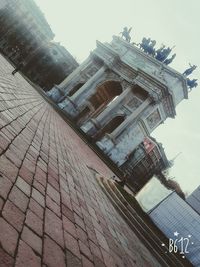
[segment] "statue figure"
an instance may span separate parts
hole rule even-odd
[[[162,55],[163,50],[165,49],[165,45],[162,45],[157,51],[156,49],[156,54],[155,58],[158,60],[160,60],[160,59]]]
[[[142,40],[142,43],[139,44],[141,49],[143,49],[144,52],[147,53],[148,47],[151,41],[151,40],[149,37],[148,39],[144,37]]]
[[[155,49],[154,48],[156,44],[156,41],[155,40],[151,40],[148,46],[147,51],[148,54],[154,56],[155,54]]]
[[[190,68],[186,69],[183,73],[183,75],[188,76],[198,67],[196,65],[192,65],[189,63]]]
[[[171,52],[172,50],[175,46],[174,45],[171,49],[170,47],[166,48],[165,49],[165,45],[162,45],[162,47],[160,49],[156,50],[156,54],[155,58],[160,61],[162,62],[167,59],[167,58]]]
[[[123,30],[124,31],[119,33],[122,34],[122,39],[124,37],[127,42],[131,42],[129,41],[131,40],[130,33],[132,29],[132,27],[128,29],[127,27],[124,27]]]
[[[187,78],[187,85],[189,88],[191,92],[191,89],[198,86],[197,79],[189,80],[191,79]]]
[[[172,58],[166,59],[165,59],[163,63],[167,65],[169,65],[173,60],[176,56],[176,54],[174,54],[170,57]]]

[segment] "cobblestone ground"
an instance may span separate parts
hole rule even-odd
[[[112,173],[103,163],[74,132],[28,82],[23,79],[20,74],[11,75],[12,67],[4,58],[0,56],[0,197],[0,267],[35,267],[40,266],[47,267],[89,267],[136,266],[141,267],[160,266],[157,262],[129,228],[115,210],[109,201],[100,189],[87,165],[92,167],[104,175],[111,177]]]

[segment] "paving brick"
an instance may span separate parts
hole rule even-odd
[[[70,197],[68,193],[67,193],[63,190],[61,190],[61,198],[62,204],[63,204],[71,210],[72,210],[72,206]]]
[[[33,198],[30,198],[29,207],[40,219],[43,219],[44,215],[44,208],[39,205]]]
[[[0,196],[5,199],[6,199],[10,190],[12,186],[12,182],[7,178],[2,176],[0,176]]]
[[[48,182],[55,190],[59,191],[59,183],[58,182],[53,176],[49,175],[49,172],[48,175]]]
[[[9,195],[9,199],[23,212],[25,212],[27,208],[29,198],[28,200],[28,197],[19,189],[17,188],[19,187],[14,186],[11,191]]]
[[[89,247],[88,237],[86,232],[81,228],[77,225],[76,226],[77,235],[78,239],[79,239]]]
[[[79,226],[84,230],[86,230],[84,222],[82,218],[75,213],[74,212],[75,223]]]
[[[61,217],[60,206],[55,202],[47,195],[46,196],[46,206],[58,216]]]
[[[19,168],[21,166],[22,160],[23,159],[20,159],[18,155],[17,155],[15,151],[14,151],[9,148],[6,152],[5,155],[13,164]]]
[[[86,243],[84,243],[80,240],[78,240],[79,245],[81,253],[85,255],[90,261],[93,261],[93,255],[91,253],[90,248],[87,248],[89,247],[84,244]]]
[[[66,250],[66,257],[67,263],[67,267],[82,267],[82,264],[80,259],[79,259],[73,254],[68,250]]]
[[[81,258],[80,251],[79,247],[78,242],[74,237],[69,234],[70,233],[65,232],[64,234],[65,244],[66,248],[73,253],[76,257]]]
[[[46,188],[47,179],[46,177],[46,173],[37,166],[36,169],[35,176],[35,180],[36,180]]]
[[[51,199],[52,198],[59,206],[60,202],[60,195],[58,191],[53,188],[49,183],[47,186],[47,193]]]
[[[1,131],[0,136],[0,147],[2,150],[2,151],[6,149],[10,143],[10,141]]]
[[[39,191],[42,195],[45,195],[45,187],[36,180],[34,180],[33,185],[35,189]]]
[[[21,239],[27,243],[31,248],[41,255],[42,253],[42,239],[39,237],[28,228],[25,226],[23,229],[21,237]]]
[[[113,258],[108,252],[103,249],[101,249],[102,254],[103,256],[104,262],[107,267],[116,267],[115,263],[114,262]]]
[[[28,196],[30,196],[31,188],[29,184],[23,179],[19,176],[18,177],[16,182],[16,186],[23,192]]]
[[[63,233],[62,226],[62,222],[60,218],[58,217],[51,211],[47,208],[45,212],[45,232],[54,240],[62,247],[64,247]]]
[[[0,267],[12,267],[14,263],[14,259],[10,256],[1,248],[0,249]]]
[[[32,195],[33,199],[37,201],[42,207],[45,207],[45,202],[44,197],[39,191],[34,188],[32,190]]]
[[[15,251],[16,249],[18,237],[18,234],[16,230],[2,218],[0,216],[0,243],[4,250],[5,249],[10,255],[14,256]]]
[[[0,173],[1,175],[5,175],[10,181],[11,179],[11,182],[14,182],[16,178],[18,170],[18,168],[9,160],[4,156],[1,156],[0,159]]]
[[[19,231],[21,231],[23,224],[24,219],[25,217],[24,213],[11,202],[12,201],[7,200],[5,205],[4,206],[2,213],[3,216],[13,227]]]
[[[29,209],[26,215],[26,219],[25,221],[26,225],[30,228],[40,236],[42,236],[43,232],[43,221]]]
[[[62,204],[62,214],[66,217],[71,221],[74,223],[75,223],[74,214],[73,213],[69,208]]]
[[[103,261],[103,260],[102,258],[102,262],[98,257],[94,256],[94,266],[97,267],[105,267],[106,266]],[[129,266],[134,267],[131,265],[126,265]]]
[[[82,211],[80,206],[72,200],[72,206],[75,213],[80,217],[81,217],[82,220],[83,216]]]
[[[23,164],[30,172],[35,173],[35,163],[31,161],[26,158],[25,158],[23,162]]]
[[[67,219],[64,215],[62,219],[63,221],[63,227],[65,231],[66,231],[76,238],[77,237],[76,228],[73,222],[71,222],[68,218]]]
[[[105,238],[102,233],[101,233],[97,230],[95,229],[96,236],[98,241],[99,245],[107,251],[109,251],[109,249],[108,244]]]
[[[28,168],[23,165],[22,165],[20,169],[19,174],[27,183],[31,185],[32,183],[33,178],[33,174]]]
[[[2,210],[4,203],[4,201],[1,197],[0,199],[0,211]]]
[[[100,248],[94,243],[93,242],[89,240],[89,243],[92,254],[96,256],[97,257],[102,260],[102,256]]]
[[[21,240],[20,239],[19,245],[18,252],[17,254],[15,267],[41,267],[41,261],[40,257],[36,256],[36,255],[32,249],[26,243]]]
[[[43,260],[45,264],[49,267],[64,267],[66,266],[65,261],[65,256],[61,248],[51,239],[47,236],[45,236],[44,241],[44,253]]]
[[[83,267],[94,267],[93,261],[92,263],[90,260],[89,260],[83,255],[82,256],[82,261]]]

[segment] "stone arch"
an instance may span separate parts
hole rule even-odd
[[[126,118],[125,114],[118,114],[114,116],[109,120],[109,122],[102,127],[93,137],[96,141],[100,140],[105,134],[111,134],[117,127],[123,123]]]
[[[112,101],[122,93],[123,89],[119,81],[108,80],[108,81],[101,82],[96,88],[95,93],[87,100],[89,108],[87,110],[87,114],[84,113],[84,117],[82,116],[82,112],[78,115],[77,119],[77,123],[80,125],[86,121],[88,119],[94,118],[98,116]]]

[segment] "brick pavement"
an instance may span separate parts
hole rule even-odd
[[[160,266],[157,262],[143,245],[118,214],[99,187],[87,165],[106,176],[114,175],[111,171],[98,157],[76,134],[38,93],[34,88],[18,74],[11,76],[12,66],[0,55],[0,267],[8,267],[12,266],[23,267],[60,267],[64,266],[71,267],[109,267],[116,266],[120,267],[131,266],[145,267]]]

